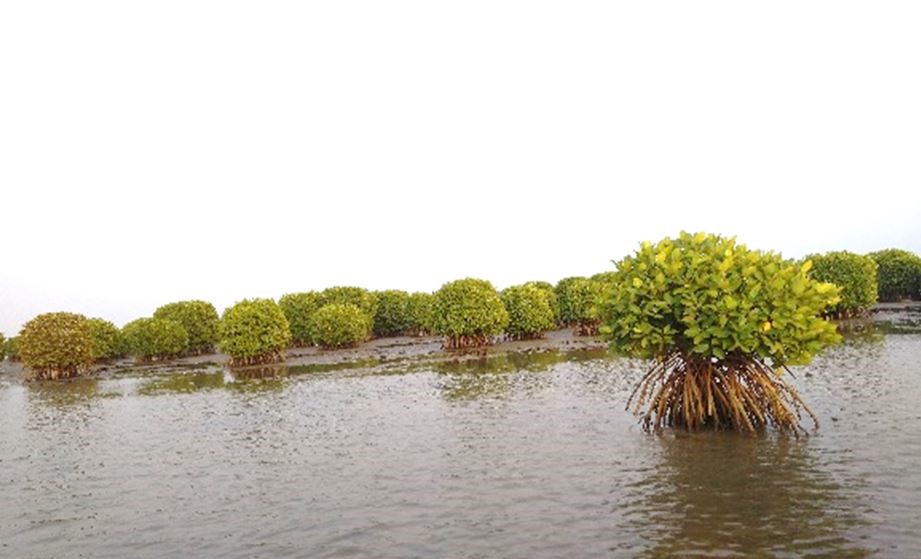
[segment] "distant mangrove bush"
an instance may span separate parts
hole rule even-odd
[[[238,302],[224,311],[219,326],[219,342],[221,350],[231,356],[231,365],[250,365],[270,363],[283,361],[286,348],[291,344],[291,335],[288,322],[279,305],[270,299],[249,299]]]
[[[431,335],[434,331],[435,317],[435,297],[433,293],[416,292],[409,295],[408,308],[409,321],[408,334],[415,336]]]
[[[88,318],[93,348],[93,359],[98,362],[103,361],[107,361],[123,357],[127,352],[127,347],[121,332],[114,324],[101,318]]]
[[[18,337],[13,337],[7,338],[3,345],[3,351],[7,359],[11,361],[20,361]]]
[[[840,287],[840,301],[826,310],[829,315],[840,318],[852,317],[866,313],[877,301],[877,264],[872,258],[844,251],[837,251],[807,256],[806,260],[812,262],[811,277],[818,281],[832,283]]]
[[[375,294],[364,288],[348,286],[338,286],[328,288],[321,292],[321,301],[323,305],[330,304],[351,304],[356,306],[373,318],[375,316],[377,304],[377,298]]]
[[[6,356],[6,351],[5,338],[1,331],[0,333],[0,361],[1,361],[5,360]]]
[[[323,306],[323,299],[319,293],[313,291],[287,294],[280,298],[278,304],[288,321],[294,345],[300,347],[308,346],[315,343],[312,332],[314,314]]]
[[[511,339],[533,339],[543,337],[543,333],[547,330],[553,329],[555,325],[554,317],[547,292],[531,283],[507,288],[501,292],[501,300],[509,316],[506,332]]]
[[[373,320],[373,330],[375,335],[381,337],[399,336],[405,334],[409,329],[412,323],[412,317],[410,313],[410,296],[407,292],[399,290],[387,290],[374,293],[377,301],[376,310]]]
[[[508,324],[509,316],[498,294],[492,284],[485,280],[467,278],[446,283],[435,294],[435,332],[445,337],[445,348],[460,348],[481,346],[490,344],[493,337],[502,333]]]
[[[921,257],[911,252],[898,249],[887,249],[868,254],[878,264],[878,292],[879,300],[889,302],[921,298]]]
[[[178,357],[188,349],[188,335],[184,327],[176,321],[160,318],[140,318],[126,324],[122,329],[122,334],[129,354],[137,360],[142,362],[159,361]]]
[[[212,353],[218,338],[218,328],[219,318],[215,307],[210,303],[199,300],[190,300],[171,303],[159,307],[154,313],[153,318],[171,320],[180,324],[185,330],[188,336],[187,352],[194,354],[203,354]]]
[[[593,335],[597,333],[597,328],[600,322],[597,306],[603,289],[603,284],[584,277],[568,277],[559,281],[555,289],[560,305],[560,322],[566,326],[575,327],[579,335]]]
[[[543,281],[531,281],[524,284],[535,287],[543,291],[547,296],[553,315],[554,325],[560,323],[560,314],[561,312],[559,299],[556,291],[554,287],[551,283]]]
[[[316,341],[321,347],[329,349],[353,346],[368,339],[372,333],[373,320],[365,311],[353,304],[332,303],[323,306],[315,313],[313,329]]]
[[[776,253],[751,250],[729,238],[701,233],[682,233],[678,239],[667,238],[656,244],[645,242],[637,252],[617,263],[617,276],[601,308],[604,324],[602,332],[614,351],[631,356],[655,360],[629,398],[646,431],[672,426],[693,430],[703,428],[755,431],[771,424],[782,430],[798,430],[801,410],[817,420],[792,386],[786,384],[779,374],[788,365],[808,362],[815,353],[840,340],[834,325],[821,318],[826,309],[840,302],[838,286],[813,280],[808,274],[810,263],[799,265],[783,259]]]
[[[38,315],[23,326],[18,339],[18,347],[21,359],[27,369],[29,379],[59,379],[77,376],[87,371],[93,362],[93,344],[90,325],[87,319],[82,315],[65,312],[52,312]]]

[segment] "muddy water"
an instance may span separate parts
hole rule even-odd
[[[921,549],[921,319],[916,311],[881,313],[877,326],[855,326],[851,339],[797,372],[796,384],[821,419],[819,432],[807,438],[713,434],[647,436],[622,408],[642,365],[608,357],[598,348],[502,355],[455,363],[421,359],[388,365],[377,360],[252,372],[239,378],[218,367],[191,368],[183,373],[123,371],[101,379],[24,385],[9,375],[0,378],[0,557],[601,557],[732,556],[920,557]]]

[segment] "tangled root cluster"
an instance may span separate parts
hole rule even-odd
[[[799,432],[804,431],[800,424],[804,412],[810,416],[815,427],[819,425],[816,416],[803,401],[793,387],[785,383],[778,372],[762,361],[748,357],[731,357],[724,360],[717,360],[675,352],[653,365],[634,390],[627,404],[628,409],[635,403],[633,412],[641,417],[641,422],[645,431],[658,431],[665,427],[681,427],[689,430],[710,429],[728,429],[753,432],[771,425],[782,431]]]

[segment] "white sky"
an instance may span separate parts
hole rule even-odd
[[[518,282],[600,272],[640,243],[687,229],[733,234],[751,247],[777,249],[789,256],[835,249],[863,252],[890,246],[921,250],[921,2],[478,2],[355,2],[3,0],[0,11],[0,331],[10,335],[40,311],[69,310],[124,323],[172,300],[203,298],[222,308],[243,297],[268,296],[341,284],[429,291],[458,276],[482,276],[502,287]]]

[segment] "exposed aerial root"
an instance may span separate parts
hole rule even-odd
[[[628,409],[635,403],[633,411],[639,416],[645,431],[659,431],[665,427],[681,427],[689,430],[710,429],[727,429],[750,432],[761,430],[770,425],[782,430],[797,433],[806,432],[800,425],[803,411],[811,418],[814,426],[819,427],[817,418],[800,397],[794,388],[784,382],[779,373],[761,361],[749,358],[733,357],[718,361],[676,352],[654,365],[636,386],[627,404]]]

